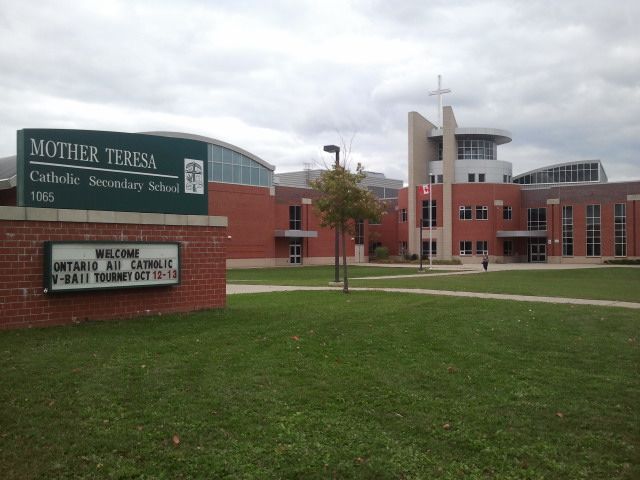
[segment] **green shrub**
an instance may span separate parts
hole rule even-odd
[[[387,247],[381,246],[377,246],[374,252],[376,259],[387,259],[389,256],[389,251]]]
[[[640,259],[614,259],[612,260],[607,260],[604,262],[605,264],[618,265],[640,265]]]

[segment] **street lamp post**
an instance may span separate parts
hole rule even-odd
[[[336,226],[335,233],[335,283],[338,283],[340,281],[339,276],[339,231]],[[339,168],[339,159],[340,147],[335,145],[324,145],[324,151],[330,153],[335,153],[335,168]]]

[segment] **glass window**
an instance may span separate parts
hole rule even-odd
[[[289,230],[301,230],[301,206],[289,206]]]
[[[614,244],[615,256],[620,257],[627,256],[627,246],[626,223],[626,204],[622,203],[614,205]]]
[[[443,183],[443,176],[442,174],[438,174],[437,177],[437,183]]]
[[[471,206],[460,206],[459,209],[459,216],[460,220],[471,220],[472,218],[472,210]]]
[[[429,248],[429,244],[430,242],[427,240],[423,240],[422,245],[422,257],[425,258],[429,258],[430,255],[432,257],[437,255],[437,243],[434,239],[431,242],[431,248]]]
[[[213,181],[217,181],[220,182],[223,180],[222,167],[222,163],[213,163],[210,167],[211,174],[212,178]]]
[[[232,166],[231,164],[223,163],[222,168],[223,166],[223,182],[232,183],[233,183]]]
[[[464,240],[465,241],[460,241],[460,255],[463,256],[472,255],[472,243],[473,242]]]
[[[486,206],[476,206],[476,220],[487,220],[488,218],[488,207]]]
[[[503,219],[506,220],[511,220],[512,218],[512,207],[510,206],[503,206]]]
[[[542,231],[547,229],[546,220],[546,207],[540,208],[528,208],[528,231]]]
[[[407,221],[407,209],[401,209],[399,218],[401,223],[406,223]]]
[[[251,185],[256,185],[256,186],[260,185],[260,173],[258,168],[251,167],[250,169],[251,181]]]
[[[242,167],[238,164],[233,164],[232,167],[232,173],[233,171],[232,179],[233,183],[242,183]]]
[[[222,152],[222,147],[216,145],[212,145],[212,161],[215,162],[222,163],[223,159]]]
[[[586,212],[586,252],[587,256],[601,256],[601,242],[600,235],[601,231],[600,214],[600,205],[587,205]]]
[[[271,186],[271,182],[272,178],[271,171],[266,168],[257,162],[239,153],[217,145],[210,145],[211,150],[209,166],[209,180],[214,181],[247,185],[264,186]]]
[[[573,225],[573,206],[562,206],[562,256],[573,256],[573,244],[574,240]]]
[[[356,223],[356,230],[354,238],[356,246],[357,245],[363,245],[364,243],[364,230],[365,232],[364,225],[364,221],[359,219]]]
[[[503,254],[506,256],[512,256],[513,254],[513,241],[511,240],[504,240],[503,243]]]
[[[479,173],[478,176],[478,182],[483,183],[485,182],[485,174],[483,173]]]
[[[432,200],[431,207],[431,216],[429,213],[429,200],[423,200],[422,205],[422,212],[423,226],[428,227],[429,225],[429,219],[431,219],[431,227],[437,227],[437,207],[436,209],[437,204],[436,200]]]
[[[459,138],[457,142],[458,146],[458,159],[461,160],[477,159],[484,160],[493,160],[497,158],[496,155],[497,148],[495,142],[489,139],[463,138]],[[439,157],[440,161],[443,157]]]
[[[246,166],[241,166],[242,175],[242,179],[239,183],[250,185],[251,183],[251,168]]]
[[[475,182],[475,173],[469,173],[468,176],[468,182],[472,183]]]
[[[481,241],[476,241],[476,255],[483,255],[488,254],[488,243],[485,239]]]

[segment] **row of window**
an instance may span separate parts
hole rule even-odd
[[[513,183],[524,184],[539,184],[562,183],[587,182],[600,182],[600,177],[599,164],[594,162],[558,166],[534,172],[515,179]]]
[[[468,173],[468,183],[472,183],[476,182],[476,173]],[[483,173],[478,173],[477,175],[479,184],[480,183],[484,183],[486,180],[486,175]]]
[[[601,206],[596,204],[586,206],[585,226],[586,252],[586,256],[591,256],[596,257],[601,256]],[[626,203],[614,204],[614,256],[621,257],[627,256]],[[574,252],[574,239],[573,206],[562,206],[562,256],[573,256]]]
[[[473,255],[473,242],[469,240],[463,240],[459,242],[459,250],[461,256],[468,256]],[[479,240],[475,242],[476,250],[476,255],[484,255],[488,254],[488,242],[485,240]]]
[[[472,220],[472,214],[473,210],[472,206],[459,206],[459,220]],[[475,206],[475,220],[488,220],[488,206]]]
[[[439,184],[443,183],[443,174],[430,174],[429,176],[431,184]],[[486,173],[477,173],[477,183],[486,183]],[[468,183],[476,183],[476,173],[468,173]],[[511,179],[512,179],[511,175],[503,174],[503,183],[511,183]]]
[[[460,160],[493,160],[497,159],[497,146],[494,140],[484,139],[459,138],[457,141],[457,158]],[[438,156],[439,160],[443,160],[443,142],[438,142]]]
[[[429,218],[431,218],[431,226],[437,226],[437,201],[432,199],[431,210],[431,217],[429,217],[429,201],[424,199],[422,207],[423,211],[422,212],[423,226],[429,226]],[[460,220],[472,220],[473,206],[459,206],[459,216]],[[476,220],[488,220],[488,206],[475,206]],[[512,220],[512,206],[503,206],[503,220]],[[400,209],[399,222],[402,223],[407,223],[407,209]],[[546,229],[546,222],[545,227],[543,230]]]
[[[272,172],[261,164],[239,153],[224,147],[216,145],[210,145],[211,152],[209,166],[209,181],[259,186],[272,186]]]

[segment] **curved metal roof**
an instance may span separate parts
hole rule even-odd
[[[11,156],[0,158],[0,190],[12,188],[16,186],[17,176],[17,171],[16,156]]]
[[[159,131],[152,131],[148,132],[138,132],[144,134],[176,138],[180,138],[200,141],[203,142],[224,147],[237,152],[255,161],[271,171],[275,171],[275,166],[274,166],[255,155],[241,148],[226,142],[213,138],[200,135],[179,132]]]
[[[455,135],[460,136],[471,137],[476,136],[485,138],[490,137],[499,145],[511,142],[512,140],[511,134],[509,131],[500,129],[479,127],[457,127],[455,130]],[[442,137],[443,133],[443,128],[434,128],[428,136],[428,138],[435,138]]]

